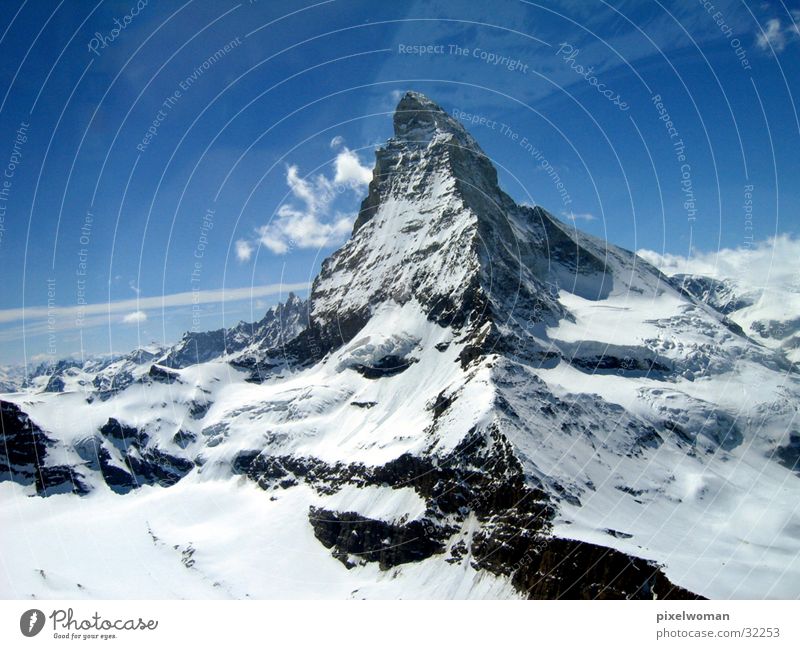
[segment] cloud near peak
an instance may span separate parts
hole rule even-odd
[[[372,172],[369,168],[362,166],[357,155],[345,147],[337,156],[335,163],[335,172],[334,183],[339,183],[358,188],[368,185],[372,178]]]
[[[683,274],[697,274],[719,279],[732,279],[740,286],[747,289],[776,289],[798,291],[797,260],[800,256],[800,239],[784,234],[759,242],[752,246],[708,252],[693,252],[689,257],[640,249],[637,254],[668,275]]]
[[[288,165],[286,171],[286,181],[292,198],[281,205],[268,223],[257,228],[253,240],[239,240],[236,244],[237,259],[242,262],[250,261],[256,245],[264,246],[274,254],[286,254],[294,249],[315,249],[340,245],[350,233],[356,215],[335,209],[334,204],[339,196],[349,193],[358,193],[364,190],[372,178],[372,170],[362,164],[357,154],[341,144],[344,140],[337,136],[330,143],[342,147],[333,162],[333,177],[328,177],[323,173],[309,177],[301,176],[297,165]]]

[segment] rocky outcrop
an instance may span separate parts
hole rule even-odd
[[[775,451],[776,456],[783,465],[796,472],[800,475],[800,432],[792,431],[789,436],[788,443],[778,447]]]
[[[309,520],[317,539],[327,548],[332,549],[332,554],[347,567],[353,567],[362,561],[377,562],[383,570],[407,563],[424,560],[434,554],[443,552],[445,548],[445,537],[441,532],[437,534],[431,533],[440,529],[429,525],[428,520],[414,521],[401,525],[379,520],[365,518],[356,512],[339,512],[313,507],[309,510]]]
[[[181,341],[171,348],[160,362],[164,366],[177,369],[233,355],[236,363],[254,367],[270,352],[279,351],[306,327],[308,319],[308,302],[300,298],[293,293],[289,293],[287,300],[268,309],[263,318],[255,323],[241,322],[232,328],[215,330],[207,332],[186,332]]]
[[[82,481],[83,476],[70,466],[48,464],[48,452],[55,442],[15,404],[0,400],[0,419],[2,438],[0,446],[0,481],[9,480],[26,485],[34,484],[38,494],[44,496],[68,492],[82,495],[90,490]]]
[[[505,553],[505,560],[500,569],[510,564],[514,569],[511,580],[514,586],[532,599],[705,599],[672,583],[656,564],[602,546],[560,538],[549,538],[526,548],[525,552]],[[485,568],[492,570],[492,564],[500,562],[496,555],[490,554],[490,562]]]
[[[364,562],[376,562],[383,570],[442,554],[450,564],[469,561],[473,567],[507,577],[519,591],[529,598],[623,598],[640,599],[697,598],[693,594],[669,582],[658,565],[600,546],[552,537],[550,524],[557,507],[541,488],[526,477],[507,440],[495,429],[488,438],[474,431],[447,457],[424,457],[407,454],[382,466],[370,467],[358,464],[329,464],[309,458],[276,457],[254,451],[238,455],[233,469],[250,477],[267,490],[290,488],[303,481],[323,494],[331,494],[348,485],[414,489],[427,503],[424,517],[401,523],[368,518],[354,511],[338,511],[322,507],[311,507],[308,517],[316,538],[349,568]],[[467,535],[472,520],[478,531]]]
[[[727,315],[753,304],[755,300],[754,296],[744,295],[739,295],[734,285],[729,281],[716,279],[700,275],[677,274],[670,277],[670,282],[676,286],[687,295],[711,307],[722,314]]]
[[[118,493],[125,493],[145,485],[172,486],[194,468],[194,462],[185,457],[179,457],[151,444],[148,434],[134,427],[123,424],[111,417],[99,430],[99,435],[85,439],[79,446],[79,453],[90,468],[100,472],[107,485]],[[191,438],[184,434],[175,442],[184,441],[188,444]]]

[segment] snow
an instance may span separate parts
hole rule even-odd
[[[667,576],[676,583],[714,599],[743,598],[798,598],[800,594],[800,490],[795,484],[798,480],[791,473],[757,453],[745,450],[731,462],[683,458],[678,463],[668,462],[671,470],[667,480],[649,487],[642,503],[634,496],[615,490],[613,484],[596,482],[597,491],[587,496],[579,507],[564,503],[555,531],[561,536],[599,543],[655,560],[665,565]],[[605,533],[607,528],[633,535],[630,539],[616,538]],[[659,464],[669,458],[658,458],[656,453],[651,464]],[[648,473],[657,474],[655,467],[648,467]]]
[[[684,300],[673,294],[666,294],[656,297],[626,292],[599,301],[585,299],[561,289],[559,299],[567,308],[574,317],[574,322],[565,319],[558,322],[558,326],[547,329],[548,336],[554,340],[568,342],[578,342],[595,341],[609,345],[642,345],[647,339],[656,337],[661,333],[655,321],[675,315],[686,304]]]
[[[442,386],[460,379],[462,373],[457,362],[458,346],[453,346],[444,352],[437,351],[434,346],[452,337],[448,330],[428,321],[415,300],[400,306],[388,306],[380,310],[352,343],[309,370],[259,385],[234,381],[220,387],[214,396],[214,403],[200,425],[206,430],[218,426],[224,427],[231,442],[203,451],[208,465],[229,463],[237,451],[265,448],[265,433],[270,433],[268,453],[309,456],[330,462],[359,462],[370,465],[382,464],[407,452],[420,452],[427,444],[426,431],[433,417],[427,405],[436,398]],[[367,378],[349,368],[355,354],[361,363],[367,358],[357,352],[385,338],[385,331],[403,331],[404,349],[413,349],[417,362],[411,363],[399,374],[379,380]],[[370,408],[357,407],[352,404],[377,404]]]
[[[56,496],[44,499],[26,497],[17,484],[0,483],[0,527],[20,532],[4,536],[4,552],[0,560],[0,595],[15,598],[157,599],[190,598],[270,598],[291,599],[516,597],[506,581],[475,572],[469,565],[451,566],[438,555],[422,562],[382,572],[374,563],[348,569],[314,538],[307,516],[309,505],[331,505],[304,485],[280,492],[274,497],[241,478],[210,481],[187,479],[168,489],[146,487],[122,497],[101,489],[86,497]],[[360,493],[348,492],[338,497],[345,507],[352,493],[354,505],[389,514],[387,507],[394,500],[414,514],[419,506],[404,489],[386,498],[372,489]]]
[[[324,507],[328,509],[344,512],[353,512],[359,514],[363,517],[391,522],[404,522],[420,518],[425,513],[426,507],[425,501],[418,495],[414,489],[408,487],[393,489],[373,486],[363,487],[358,487],[350,485],[343,488],[338,492],[325,500]]]
[[[669,275],[686,274],[724,280],[735,296],[746,299],[750,304],[732,312],[729,317],[735,322],[750,336],[766,347],[783,350],[789,360],[795,363],[800,362],[800,348],[797,344],[798,338],[798,314],[800,310],[800,288],[796,268],[796,261],[800,252],[800,240],[787,235],[779,235],[758,243],[757,245],[734,249],[723,249],[710,253],[696,253],[689,258],[643,250],[638,253]],[[759,324],[777,324],[776,335],[764,336],[759,333]]]
[[[715,368],[666,381],[657,376],[628,377],[622,373],[585,373],[563,362],[553,368],[534,372],[556,395],[570,403],[580,403],[581,395],[594,395],[654,424],[666,442],[635,460],[623,454],[621,426],[614,426],[599,448],[580,438],[539,443],[529,453],[543,473],[580,488],[580,505],[562,502],[555,533],[564,537],[602,544],[664,564],[667,576],[676,583],[711,598],[800,598],[800,483],[798,476],[773,460],[775,446],[787,442],[788,433],[796,424],[796,405],[800,388],[797,376],[764,365],[762,356],[748,340],[727,335],[712,317],[668,293],[655,298],[622,296],[593,303],[562,292],[561,299],[575,316],[575,322],[564,321],[547,331],[556,346],[577,353],[596,353],[598,344],[625,349],[632,354],[646,346],[678,363],[695,363]],[[697,449],[689,454],[662,424],[670,420],[697,435]],[[679,312],[691,312],[697,325],[694,329],[656,331],[658,321],[675,323]],[[719,440],[732,423],[745,437],[732,436],[720,446]],[[666,333],[674,335],[675,346],[652,345]],[[610,529],[632,538],[610,535]]]

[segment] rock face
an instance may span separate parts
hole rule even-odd
[[[255,360],[272,351],[278,352],[304,329],[308,320],[308,303],[291,292],[286,301],[269,309],[260,321],[253,323],[240,323],[232,328],[199,333],[187,332],[179,343],[172,347],[160,362],[167,367],[182,368],[226,356]]]
[[[244,473],[267,490],[290,488],[304,481],[323,493],[336,492],[347,484],[378,485],[395,489],[412,487],[427,504],[424,517],[398,523],[368,518],[357,512],[311,507],[308,516],[317,539],[349,569],[373,561],[385,570],[440,554],[450,565],[468,562],[475,568],[512,579],[514,586],[529,598],[668,598],[695,599],[699,596],[669,582],[656,564],[593,544],[553,538],[550,524],[557,512],[549,495],[525,476],[505,437],[494,427],[488,440],[474,429],[448,456],[421,457],[406,454],[382,466],[372,467],[361,464],[328,465],[318,461],[253,453],[240,455],[235,463],[236,471]]]
[[[676,274],[671,277],[672,282],[687,294],[701,302],[707,304],[724,315],[728,315],[753,304],[756,299],[752,296],[742,296],[738,294],[735,286],[729,281],[715,279],[698,275]]]
[[[724,585],[743,583],[755,565],[727,554],[742,538],[721,524],[730,508],[757,512],[773,492],[790,503],[800,496],[797,480],[798,437],[792,425],[800,393],[797,376],[778,355],[747,338],[725,316],[741,303],[723,287],[694,278],[668,279],[637,256],[564,225],[542,208],[517,205],[499,186],[493,166],[467,131],[428,98],[410,91],[401,99],[394,117],[394,136],[377,152],[373,177],[348,242],[324,261],[306,303],[293,295],[255,324],[185,336],[175,347],[117,361],[83,377],[96,391],[84,399],[66,376],[60,392],[17,397],[7,407],[13,456],[4,460],[28,484],[36,478],[32,458],[60,439],[70,462],[40,463],[53,481],[84,474],[84,488],[110,488],[121,494],[145,485],[190,487],[239,476],[242,483],[259,485],[269,503],[305,494],[282,524],[298,524],[344,579],[379,569],[398,579],[468,583],[466,595],[480,592],[482,579],[497,579],[518,596],[550,598],[688,598],[706,595],[732,596]],[[782,595],[794,596],[797,580],[784,568],[785,548],[798,546],[788,504],[771,538],[780,538],[773,575]],[[67,425],[53,413],[58,398],[86,416]],[[716,576],[730,569],[737,574],[715,587]],[[713,558],[696,570],[698,555]]]
[[[519,207],[498,187],[496,171],[475,140],[437,105],[418,93],[408,93],[401,99],[394,117],[394,138],[377,151],[373,177],[354,226],[352,238],[325,262],[311,289],[310,326],[297,340],[314,359],[350,341],[380,305],[390,301],[401,305],[415,299],[433,322],[445,326],[478,328],[488,322],[495,330],[508,321],[513,310],[515,319],[531,323],[554,321],[567,313],[548,288],[568,280],[589,295],[601,295],[610,288],[603,280],[604,258],[565,233],[563,226],[540,208]]]
[[[55,441],[50,437],[13,403],[0,400],[0,424],[2,424],[2,444],[0,444],[0,481],[9,480],[23,484],[34,484],[37,494],[45,496],[61,493],[87,494],[89,490],[82,480],[83,476],[71,467],[62,465],[52,465],[48,463],[48,454]]]
[[[687,295],[725,315],[729,326],[738,333],[748,336],[766,347],[780,351],[788,362],[787,367],[800,361],[800,319],[796,315],[800,299],[796,285],[761,286],[762,279],[748,282],[741,279],[720,279],[694,274],[674,274],[669,279],[674,285]]]

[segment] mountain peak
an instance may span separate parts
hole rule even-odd
[[[488,195],[494,195],[498,191],[496,171],[476,141],[458,121],[421,93],[408,91],[401,98],[393,115],[394,135],[383,147],[377,149],[373,177],[354,224],[353,235],[373,217],[381,203],[391,197],[408,197],[409,193],[417,194],[436,177],[446,183],[446,178],[462,181]]]
[[[428,143],[436,131],[453,134],[459,138],[472,140],[459,122],[445,112],[441,107],[421,93],[409,91],[403,95],[396,108],[393,118],[394,135],[396,139],[407,143],[412,142]]]
[[[578,268],[575,258],[580,247],[563,235],[547,214],[520,207],[499,188],[496,169],[467,130],[435,103],[420,93],[408,92],[399,101],[394,117],[395,135],[377,150],[373,175],[348,242],[325,262],[311,289],[310,326],[305,338],[315,337],[314,348],[323,353],[348,342],[369,320],[374,310],[386,303],[405,304],[414,300],[432,321],[459,328],[469,326],[478,329],[489,319],[506,321],[512,304],[532,322],[563,316],[563,308],[542,287],[558,264],[550,264],[546,242],[555,239],[561,244],[556,250],[566,263]],[[581,273],[601,271],[603,266],[586,257],[580,265]]]

